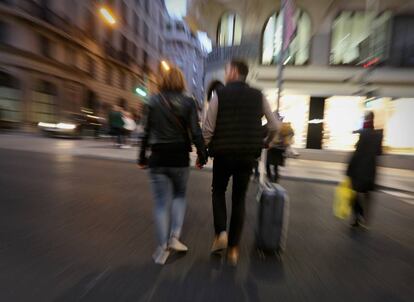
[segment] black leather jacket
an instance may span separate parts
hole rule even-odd
[[[163,92],[162,94],[158,94],[151,97],[148,106],[147,119],[142,140],[139,158],[140,163],[144,162],[147,148],[152,145],[183,143],[188,144],[188,151],[191,151],[191,142],[196,146],[200,164],[204,164],[207,160],[207,153],[199,123],[195,100],[181,93],[171,92]]]

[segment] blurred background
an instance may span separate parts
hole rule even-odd
[[[105,119],[112,104],[119,104],[130,109],[137,118],[141,115],[147,96],[156,91],[157,75],[162,67],[162,62],[178,65],[186,75],[189,94],[193,95],[203,111],[216,84],[224,81],[224,64],[233,56],[247,59],[251,68],[249,83],[262,89],[276,110],[277,84],[277,66],[280,61],[282,19],[279,1],[265,0],[249,1],[199,0],[141,1],[1,0],[0,5],[1,20],[0,25],[0,102],[2,127],[33,130],[39,122],[56,123],[69,113],[83,113]],[[414,64],[414,3],[409,0],[370,0],[340,1],[326,0],[296,2],[293,18],[296,26],[296,33],[282,62],[285,66],[280,111],[285,120],[292,123],[296,134],[295,147],[334,150],[352,150],[357,138],[351,131],[360,127],[364,110],[373,110],[376,115],[376,128],[384,129],[384,144],[388,152],[411,155],[414,151],[413,126],[409,119],[414,112],[413,68]]]
[[[290,0],[290,14],[283,14],[280,0],[0,0],[0,301],[54,301],[276,301],[413,301],[414,268],[414,0]],[[213,237],[211,202],[211,160],[201,172],[192,170],[188,188],[189,203],[183,239],[191,248],[186,257],[173,256],[162,270],[152,263],[151,256],[155,246],[150,185],[146,172],[135,167],[149,97],[156,92],[159,75],[174,65],[182,69],[186,77],[188,94],[195,98],[200,117],[204,116],[217,87],[224,83],[224,65],[233,58],[245,58],[250,68],[248,83],[262,90],[271,104],[294,130],[294,155],[280,168],[281,182],[290,196],[291,204],[287,249],[282,261],[263,261],[257,257],[254,248],[257,207],[256,196],[258,185],[253,179],[247,197],[246,220],[239,267],[233,270],[217,259],[209,257],[210,241]],[[334,218],[332,207],[335,186],[342,181],[367,109],[375,113],[375,128],[383,131],[384,155],[378,158],[377,191],[373,193],[373,218],[369,231],[351,231],[347,223]],[[113,112],[121,113],[136,124],[124,146],[115,145],[110,120]],[[287,44],[283,36],[283,15],[287,15],[294,31]]]

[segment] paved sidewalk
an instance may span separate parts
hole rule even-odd
[[[70,155],[84,157],[123,161],[135,162],[137,157],[138,151],[137,146],[130,149],[120,149],[114,148],[113,144],[107,140],[94,140],[90,139],[80,140],[58,139],[48,138],[30,135],[0,135],[0,148],[16,150],[29,150],[37,152]],[[331,183],[334,184],[340,182],[343,178],[346,167],[345,163],[319,161],[313,160],[305,160],[300,159],[288,159],[285,167],[281,167],[281,176],[286,179],[291,179],[315,182]],[[414,170],[408,170],[379,167],[377,183],[381,189],[404,191],[405,192],[414,193]],[[194,152],[191,156],[192,163],[194,166],[196,155]],[[206,169],[211,169],[212,165],[211,159],[206,166]]]
[[[209,252],[214,234],[210,184],[212,177],[210,172],[192,170],[187,193],[188,206],[181,239],[190,248],[187,254],[172,254],[163,268],[154,264],[151,257],[156,245],[153,218],[153,201],[147,173],[128,162],[91,159],[57,153],[28,152],[0,149],[0,302],[7,302],[218,302],[351,302],[411,302],[414,295],[414,288],[409,280],[414,280],[414,207],[391,195],[376,192],[372,195],[375,202],[369,231],[348,228],[348,222],[337,219],[332,212],[333,185],[281,179],[290,197],[287,244],[281,260],[274,257],[260,258],[255,249],[255,232],[257,224],[256,184],[252,182],[246,197],[246,216],[240,250],[240,261],[237,268],[230,267],[222,257],[212,257]],[[37,146],[36,150],[56,148],[51,143],[67,150],[69,141],[40,140],[44,146]]]

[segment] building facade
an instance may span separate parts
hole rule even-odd
[[[166,23],[165,34],[165,57],[172,63],[180,68],[186,76],[188,93],[196,99],[201,108],[204,98],[204,61],[207,55],[197,37],[189,28],[185,22],[180,20],[171,19]]]
[[[54,121],[67,112],[79,112],[83,107],[103,117],[111,105],[118,103],[122,98],[132,112],[138,113],[141,109],[143,101],[135,92],[136,86],[144,87],[149,91],[155,89],[155,81],[163,51],[166,8],[163,0],[111,0],[105,1],[73,0],[50,1],[46,0],[0,0],[0,103],[2,119],[17,125],[33,125],[41,121],[49,122]],[[100,12],[102,6],[111,12],[117,22],[112,25],[105,21]]]
[[[207,32],[214,46],[206,61],[206,71],[205,88],[209,95],[214,84],[223,80],[225,63],[233,57],[248,59],[251,71],[248,81],[262,90],[276,110],[277,82],[278,78],[277,65],[282,61],[284,65],[283,83],[280,111],[281,115],[294,126],[296,136],[295,147],[322,149],[347,150],[353,149],[357,136],[351,132],[360,127],[362,116],[368,108],[376,113],[376,127],[384,129],[384,143],[390,152],[413,154],[414,150],[414,124],[410,121],[414,110],[414,0],[408,0],[338,0],[318,0],[312,1],[296,0],[294,19],[297,29],[296,34],[285,54],[281,55],[282,41],[282,17],[279,1],[269,0],[190,0],[189,5],[189,19],[201,29]]]

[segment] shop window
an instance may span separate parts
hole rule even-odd
[[[296,148],[306,148],[306,141],[308,125],[309,113],[310,96],[304,95],[285,95],[280,98],[280,102],[279,115],[283,118],[283,122],[290,123],[295,133],[293,146]],[[277,89],[264,89],[264,94],[269,101],[272,111],[275,111],[277,108]],[[262,122],[265,123],[265,118]]]
[[[218,33],[217,42],[219,47],[223,47],[236,45],[240,45],[242,36],[242,24],[241,19],[238,14],[230,13],[225,13],[221,18],[218,27]]]
[[[323,149],[344,150],[353,150],[358,138],[359,137],[352,132],[361,128],[364,114],[364,98],[353,96],[334,96],[325,100],[324,125]]]
[[[387,11],[378,15],[374,12],[364,11],[342,11],[333,22],[332,31],[332,38],[330,58],[331,65],[339,65],[343,64],[350,65],[363,65],[372,62],[378,63],[386,59],[388,50],[389,32],[390,27],[391,13]]]
[[[301,65],[306,64],[309,58],[309,54],[311,35],[311,21],[309,15],[302,10],[298,9],[295,13],[294,17],[297,27],[296,34],[289,46],[285,54],[284,60],[284,64],[293,65]],[[268,20],[266,24],[262,39],[262,64],[268,65],[272,64],[276,64],[280,62],[282,45],[282,38],[283,16],[282,11],[271,16]]]
[[[386,109],[386,114],[387,118],[384,129],[384,145],[392,150],[389,151],[400,153],[413,154],[414,152],[414,134],[413,136],[414,129],[412,119],[412,114],[414,111],[414,99],[404,98],[399,99],[389,100]]]

